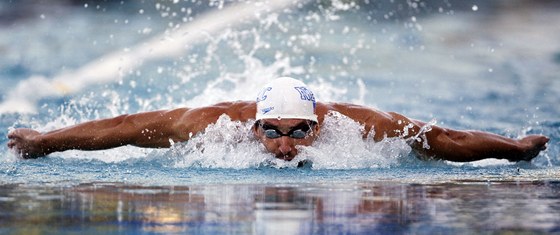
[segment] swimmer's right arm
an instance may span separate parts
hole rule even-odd
[[[107,149],[127,145],[156,148],[169,147],[172,141],[176,142],[189,140],[189,133],[188,129],[189,123],[185,123],[185,117],[190,109],[184,108],[166,111],[158,111],[119,116],[114,118],[103,119],[91,121],[60,129],[44,133],[40,133],[34,130],[23,128],[14,130],[8,134],[9,141],[7,146],[24,158],[35,158],[44,156],[54,152],[58,152],[72,149],[83,150],[96,150]]]

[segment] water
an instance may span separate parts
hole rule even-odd
[[[460,182],[417,185],[380,182],[362,182],[350,184],[336,182],[328,184],[295,184],[275,185],[245,184],[141,187],[122,184],[92,183],[73,187],[16,187],[7,185],[2,187],[2,192],[8,192],[10,197],[1,197],[0,204],[18,217],[0,221],[2,227],[17,233],[53,233],[81,231],[87,233],[178,233],[201,234],[328,234],[407,234],[489,233],[498,230],[507,233],[521,233],[558,232],[558,193],[559,183],[505,182]],[[29,203],[29,198],[37,199]],[[26,226],[32,222],[34,226]]]
[[[0,232],[17,233],[63,233],[72,231],[126,233],[188,232],[193,233],[287,233],[291,234],[326,233],[482,233],[505,232],[555,233],[559,231],[558,200],[560,121],[560,60],[559,27],[558,3],[455,2],[372,2],[294,3],[283,1],[267,4],[251,3],[238,5],[220,1],[207,3],[173,2],[124,2],[45,6],[26,3],[0,2],[0,25],[0,144]],[[515,138],[530,134],[544,134],[551,138],[548,148],[530,163],[513,163],[492,159],[469,163],[417,160],[402,140],[388,140],[378,143],[360,141],[360,125],[339,116],[330,117],[319,141],[313,146],[301,149],[300,159],[309,161],[303,167],[274,159],[249,134],[250,125],[232,122],[225,118],[189,143],[178,144],[170,149],[142,149],[128,146],[106,151],[69,151],[34,160],[21,160],[8,151],[5,145],[7,132],[14,127],[29,127],[46,131],[89,120],[122,114],[186,106],[197,107],[227,100],[252,100],[257,90],[270,79],[284,74],[306,80],[320,101],[339,101],[363,104],[456,129],[479,129]],[[204,151],[195,148],[204,142]],[[53,221],[65,221],[53,227]]]

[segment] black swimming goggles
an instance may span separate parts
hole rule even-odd
[[[278,130],[276,126],[271,125],[267,124],[261,124],[260,121],[256,124],[261,128],[262,128],[265,136],[270,139],[274,139],[279,138],[283,136],[287,136],[291,138],[298,139],[302,139],[306,137],[311,130],[315,123],[313,122],[308,122],[302,123],[292,128],[285,134]]]

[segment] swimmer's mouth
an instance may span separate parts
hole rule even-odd
[[[296,156],[282,155],[277,155],[276,158],[281,159],[287,161],[292,161],[295,157]],[[302,167],[309,162],[306,160],[301,160],[297,162],[297,167]]]
[[[296,156],[284,155],[277,155],[276,158],[281,159],[286,161],[290,161],[294,159],[295,157]]]

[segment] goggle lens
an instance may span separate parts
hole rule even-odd
[[[273,127],[260,125],[263,130],[266,137],[270,139],[274,139],[279,138],[283,136],[287,136],[291,138],[298,139],[302,139],[306,137],[310,131],[311,129],[309,125],[308,124],[302,125],[304,124],[296,126],[292,129],[286,134],[283,133]]]

